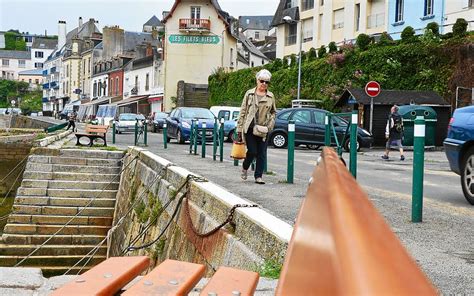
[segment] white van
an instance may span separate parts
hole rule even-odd
[[[219,120],[223,117],[225,121],[232,120],[236,121],[238,119],[240,111],[240,107],[220,106],[212,106],[210,110]]]

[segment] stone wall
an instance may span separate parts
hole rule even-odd
[[[11,122],[11,128],[17,128],[38,129],[44,129],[53,125],[55,124],[46,121],[42,121],[40,117],[31,117],[19,115],[16,115],[12,117]]]
[[[293,228],[288,224],[258,208],[237,208],[233,219],[234,225],[227,225],[211,236],[203,238],[196,234],[194,228],[200,233],[204,233],[214,228],[227,219],[230,209],[236,204],[249,204],[249,202],[210,182],[191,182],[188,195],[189,200],[189,213],[186,209],[186,198],[182,202],[179,210],[161,239],[148,248],[137,251],[128,252],[129,255],[149,255],[157,264],[167,258],[206,264],[208,273],[212,273],[220,266],[231,266],[249,270],[257,270],[260,265],[266,261],[282,263]],[[181,198],[186,191],[186,185],[180,193],[176,192],[185,182],[188,175],[192,173],[181,167],[171,166],[164,170],[163,178],[159,178],[161,172],[170,162],[146,150],[136,148],[130,149],[124,161],[124,171],[121,177],[114,218],[115,230],[112,234],[111,245],[109,252],[111,256],[120,256],[147,224],[152,224],[143,237],[138,238],[135,246],[143,245],[156,239],[168,223]],[[167,208],[166,203],[175,196]],[[158,217],[155,223],[153,217]]]

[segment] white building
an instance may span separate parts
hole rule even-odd
[[[271,27],[273,16],[239,16],[239,30],[245,37],[254,41],[261,41],[265,40],[265,37],[269,35],[269,31]]]
[[[454,1],[446,0],[445,13],[445,26],[444,33],[452,32],[452,27],[458,18],[462,18],[468,21],[468,26],[467,31],[474,31],[474,0],[460,0]]]
[[[237,53],[238,53],[236,65],[237,70],[255,67],[264,65],[270,62],[270,59],[266,56],[248,39],[241,33],[239,36],[237,47]]]
[[[58,39],[42,38],[38,37],[33,40],[31,51],[31,58],[33,66],[38,69],[43,69],[43,64],[55,49],[57,47]]]
[[[0,78],[3,79],[14,80],[18,80],[18,73],[22,71],[29,70],[34,68],[32,64],[30,52],[26,51],[1,50],[0,50]]]

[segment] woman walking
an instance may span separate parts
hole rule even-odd
[[[257,86],[247,91],[244,96],[237,124],[238,138],[240,142],[245,141],[247,148],[246,158],[243,163],[241,174],[243,180],[247,179],[248,170],[252,162],[256,157],[256,166],[254,175],[256,184],[265,184],[262,178],[263,172],[263,168],[266,155],[267,144],[266,139],[268,134],[274,127],[276,111],[276,107],[274,95],[268,89],[271,78],[271,73],[266,69],[259,71],[256,75],[256,80]]]

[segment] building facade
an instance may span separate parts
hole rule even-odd
[[[445,33],[452,32],[452,27],[458,18],[462,18],[468,21],[468,26],[467,31],[474,31],[474,0],[466,0],[452,1],[446,0],[446,7],[444,11],[445,12],[444,19],[445,19],[443,32]]]
[[[269,31],[271,27],[273,16],[239,16],[239,31],[248,39],[255,41],[261,41],[265,40],[265,37],[269,35]]]
[[[19,72],[19,76],[18,80],[20,81],[29,83],[29,86],[31,90],[37,89],[38,87],[42,87],[43,79],[43,71],[40,69],[34,69],[32,70],[27,70]]]
[[[44,62],[46,61],[49,56],[50,56],[57,46],[58,41],[57,39],[36,37],[34,40],[31,47],[31,58],[33,66],[37,69],[43,69]]]
[[[22,71],[29,70],[33,69],[30,52],[26,51],[2,50],[0,50],[0,78],[3,79],[14,80],[18,80],[18,73]]]

